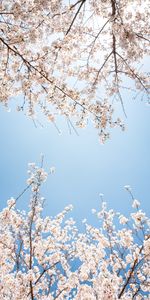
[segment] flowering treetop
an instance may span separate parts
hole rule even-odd
[[[133,205],[134,212],[128,217],[107,208],[105,202],[103,202],[101,211],[92,210],[101,223],[99,228],[92,226],[85,222],[85,232],[79,232],[72,218],[66,219],[66,215],[72,209],[72,205],[67,207],[55,217],[42,216],[44,199],[40,194],[40,189],[41,185],[46,178],[47,174],[42,167],[36,167],[35,164],[30,164],[29,178],[27,182],[27,188],[31,187],[31,193],[29,205],[29,211],[25,212],[17,209],[15,204],[21,195],[16,199],[12,198],[8,200],[8,205],[0,214],[0,291],[1,299],[10,300],[25,300],[29,299],[36,300],[72,299],[79,300],[116,300],[120,299],[127,300],[138,300],[149,299],[150,285],[150,221],[146,215],[140,208],[140,202],[133,198]]]
[[[132,1],[116,0],[60,0],[45,1],[35,0],[12,1],[6,0],[0,2],[0,82],[0,99],[6,106],[9,99],[17,95],[23,95],[22,103],[18,106],[18,110],[25,110],[30,117],[35,117],[35,106],[38,105],[50,121],[55,122],[54,113],[63,114],[70,123],[74,121],[77,126],[85,127],[90,116],[94,122],[94,126],[98,129],[102,142],[108,137],[108,128],[118,125],[123,128],[120,118],[113,120],[113,100],[119,100],[124,111],[123,94],[123,89],[133,90],[137,94],[148,99],[148,76],[141,64],[143,58],[149,54],[149,20],[148,9],[149,1],[136,0]],[[131,88],[131,81],[134,82],[135,87]]]

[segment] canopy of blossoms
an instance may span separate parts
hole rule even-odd
[[[38,106],[50,121],[55,122],[55,115],[62,114],[70,123],[80,127],[85,127],[90,118],[98,130],[101,141],[104,142],[109,136],[109,127],[119,126],[124,129],[120,118],[113,118],[114,101],[121,105],[125,115],[124,100],[126,88],[130,98],[139,96],[149,102],[149,88],[148,75],[143,65],[143,58],[149,55],[149,1],[133,0],[53,0],[30,0],[14,1],[6,0],[0,2],[0,101],[7,106],[10,99],[19,96],[18,110],[23,110],[32,118],[36,119],[36,107]]]

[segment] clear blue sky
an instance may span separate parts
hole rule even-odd
[[[6,200],[12,196],[16,197],[24,188],[26,184],[27,174],[27,166],[28,162],[40,162],[40,153],[44,154],[45,165],[46,169],[52,166],[56,166],[56,174],[50,175],[43,189],[43,194],[46,198],[46,214],[53,215],[59,212],[68,204],[72,203],[75,206],[72,215],[78,222],[85,217],[92,222],[91,208],[99,208],[100,204],[100,200],[99,193],[103,193],[105,199],[108,203],[110,207],[122,212],[128,213],[130,209],[131,200],[128,194],[124,189],[124,185],[131,185],[135,197],[141,201],[142,207],[148,214],[150,211],[150,200],[149,202],[150,189],[150,107],[142,102],[126,99],[126,110],[128,117],[126,121],[127,125],[127,129],[124,133],[117,129],[113,129],[111,138],[105,145],[101,145],[98,140],[97,131],[90,125],[85,129],[78,130],[79,136],[75,136],[74,132],[70,136],[66,122],[62,120],[57,123],[62,130],[62,135],[59,135],[53,125],[42,121],[44,126],[35,128],[34,124],[21,113],[17,113],[14,109],[9,113],[1,106],[0,111],[1,124],[0,131],[1,146],[0,165],[0,181],[1,199],[0,206],[1,210],[6,204]],[[27,198],[23,197],[19,204],[20,209],[27,206]]]

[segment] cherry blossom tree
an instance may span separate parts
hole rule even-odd
[[[71,126],[85,127],[90,118],[98,130],[102,142],[109,137],[109,128],[117,125],[124,129],[121,119],[113,117],[114,103],[120,103],[125,115],[124,100],[125,94],[123,90],[127,90],[130,98],[139,96],[149,102],[149,90],[148,75],[143,64],[143,59],[149,55],[149,1],[131,0],[26,0],[18,1],[0,0],[0,9],[0,86],[1,102],[7,106],[10,99],[19,97],[19,104],[17,109],[25,111],[35,121],[37,119],[37,105],[47,118],[55,124],[55,119],[57,114],[63,115]]]
[[[1,299],[21,300],[32,299],[51,300],[58,299],[95,300],[122,299],[126,300],[137,299],[149,299],[150,285],[150,221],[143,211],[139,208],[140,204],[138,200],[134,199],[130,187],[125,187],[131,195],[133,202],[132,206],[134,210],[128,218],[125,216],[112,210],[107,209],[106,203],[102,200],[102,209],[98,212],[95,210],[92,211],[100,221],[100,227],[96,227],[89,225],[84,219],[85,227],[85,232],[79,232],[72,218],[66,219],[66,215],[72,208],[72,206],[68,206],[54,218],[48,216],[44,217],[42,213],[43,209],[44,198],[40,196],[40,190],[41,184],[46,180],[47,175],[42,166],[39,168],[34,164],[30,164],[29,177],[26,188],[16,199],[12,198],[8,200],[8,205],[0,212],[0,291]],[[17,202],[25,191],[31,187],[31,194],[28,212],[18,210],[16,206]]]

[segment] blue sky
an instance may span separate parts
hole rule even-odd
[[[85,217],[92,222],[94,217],[91,214],[91,208],[100,208],[100,193],[104,193],[104,198],[108,203],[109,207],[128,214],[130,210],[131,200],[128,194],[124,189],[124,185],[130,184],[136,199],[141,201],[142,208],[149,214],[150,208],[150,203],[149,199],[150,189],[150,130],[149,126],[150,114],[150,107],[139,100],[135,101],[127,99],[125,104],[126,108],[127,118],[126,123],[127,127],[125,132],[122,132],[118,129],[113,129],[110,140],[103,145],[99,143],[97,132],[90,124],[86,129],[78,129],[79,137],[73,131],[70,136],[66,122],[62,119],[58,121],[57,125],[61,128],[63,134],[59,135],[55,128],[51,123],[43,122],[43,128],[39,126],[36,129],[33,122],[26,117],[23,113],[17,113],[14,108],[9,114],[1,105],[0,110],[1,125],[0,129],[1,145],[0,168],[0,183],[1,195],[0,210],[4,207],[7,199],[12,196],[16,197],[26,186],[27,172],[27,166],[28,162],[40,162],[40,154],[43,152],[45,168],[48,169],[52,166],[56,166],[56,173],[49,177],[43,188],[43,194],[46,198],[45,209],[47,215],[54,215],[59,212],[67,205],[71,203],[75,207],[72,215],[78,222]],[[27,195],[20,200],[19,205],[20,208],[26,208],[28,202]]]

